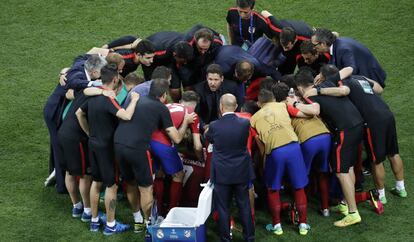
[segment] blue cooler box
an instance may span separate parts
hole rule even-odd
[[[212,199],[213,193],[213,186],[208,183],[203,189],[199,197],[197,208],[181,207],[176,207],[171,209],[164,220],[160,223],[149,227],[147,231],[151,234],[153,242],[187,242],[191,241],[196,242],[206,242],[206,228],[205,223],[211,212]]]

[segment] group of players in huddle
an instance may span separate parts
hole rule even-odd
[[[57,179],[62,176],[73,205],[72,216],[90,223],[90,231],[98,232],[102,224],[105,236],[125,231],[131,227],[115,220],[117,192],[123,190],[132,208],[135,232],[143,231],[149,218],[155,195],[159,212],[163,214],[175,206],[196,206],[201,184],[209,180],[211,157],[214,147],[202,137],[210,122],[220,118],[219,102],[224,94],[232,94],[237,101],[237,115],[251,120],[251,131],[248,148],[253,161],[257,179],[250,184],[250,203],[253,222],[255,207],[254,202],[256,195],[254,185],[264,187],[266,191],[258,197],[265,197],[273,221],[265,227],[271,233],[282,235],[281,211],[290,208],[296,215],[300,234],[306,235],[310,229],[307,220],[307,195],[314,195],[311,188],[316,186],[320,199],[321,216],[330,216],[330,210],[336,209],[345,216],[333,224],[339,228],[361,222],[356,203],[369,200],[378,213],[382,213],[386,200],[384,187],[385,171],[382,163],[388,156],[397,184],[391,191],[402,198],[408,196],[404,186],[403,164],[399,155],[394,116],[380,95],[384,88],[385,72],[362,65],[358,57],[375,59],[366,47],[349,38],[342,38],[327,29],[313,29],[301,21],[278,20],[267,11],[255,12],[253,0],[236,0],[236,7],[228,9],[228,44],[222,34],[198,24],[185,33],[169,31],[157,32],[144,39],[128,36],[117,39],[76,58],[72,66],[61,70],[59,83],[45,106],[45,118],[50,132],[52,152]],[[362,150],[366,153],[374,179],[375,189],[355,192],[355,184],[362,180]],[[341,39],[360,48],[355,54],[351,48],[342,56],[334,51]],[[98,212],[100,191],[105,188],[105,214]],[[293,203],[281,202],[280,190],[293,195]],[[334,184],[338,184],[335,199],[331,190]],[[144,78],[134,72],[141,66]],[[339,204],[330,209],[330,203],[335,201]],[[359,55],[366,52],[369,57]]]

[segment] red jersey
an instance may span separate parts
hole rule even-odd
[[[171,104],[166,104],[166,105],[169,110],[172,121],[174,126],[178,129],[181,125],[183,122],[186,111],[190,113],[194,112],[194,108],[189,107],[185,107],[184,105],[176,103],[169,103]],[[152,135],[152,140],[159,142],[166,145],[170,145],[172,144],[170,139],[165,130],[156,130]],[[197,115],[196,118],[193,123],[189,126],[191,130],[192,133],[199,133],[199,118]]]
[[[250,155],[252,155],[252,148],[255,137],[257,134],[256,130],[251,127],[250,126],[250,130],[247,144],[247,148]],[[250,120],[252,116],[250,113],[244,112],[237,112],[235,113],[238,117],[246,119],[250,121]]]

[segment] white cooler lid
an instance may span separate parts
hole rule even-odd
[[[196,215],[195,226],[199,226],[205,223],[207,219],[211,212],[212,203],[213,191],[214,186],[209,181],[206,186],[203,189],[199,197]]]

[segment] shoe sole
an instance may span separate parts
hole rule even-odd
[[[87,219],[81,218],[81,221],[86,223],[91,221],[91,219]]]
[[[339,227],[345,227],[360,223],[362,220],[363,219],[359,219],[359,220],[354,221],[351,223],[346,224],[342,224],[334,222],[334,226]]]

